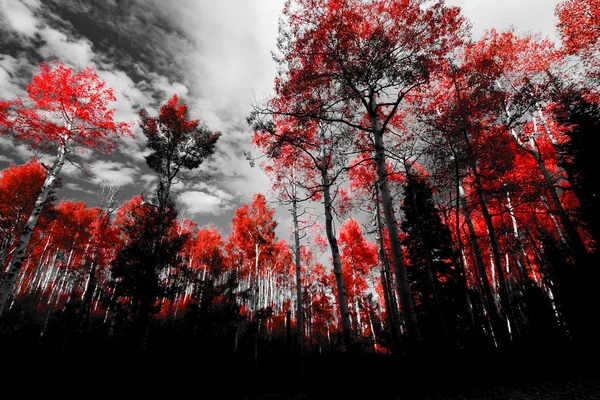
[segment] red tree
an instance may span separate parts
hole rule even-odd
[[[233,218],[231,232],[229,239],[229,250],[232,255],[232,260],[237,260],[240,268],[240,277],[248,279],[248,287],[252,289],[252,299],[250,307],[255,314],[265,297],[261,293],[261,283],[266,272],[266,267],[273,262],[271,257],[275,243],[275,230],[276,223],[273,219],[275,210],[269,207],[263,194],[255,194],[251,205],[247,204],[237,210]]]
[[[386,151],[385,134],[395,122],[403,100],[435,74],[442,59],[462,42],[465,25],[458,9],[445,7],[443,0],[427,4],[421,0],[395,1],[370,0],[299,0],[295,2],[288,1],[284,10],[288,24],[281,27],[280,50],[280,75],[275,82],[276,97],[259,114],[292,115],[302,119],[318,120],[327,124],[342,124],[351,130],[365,132],[372,140],[370,150],[375,156],[385,219],[389,231],[398,287],[411,338],[418,339],[420,335],[408,284],[396,219],[393,208],[386,170]],[[364,134],[351,135],[359,143]]]
[[[40,189],[44,182],[45,176],[45,172],[42,166],[36,159],[32,159],[31,161],[20,166],[16,166],[12,164],[0,174],[0,267],[3,272],[5,263],[14,250],[15,238],[19,236],[22,229],[26,222],[26,218],[30,215],[37,197]]]
[[[50,190],[59,176],[67,156],[79,147],[109,152],[113,146],[113,140],[120,135],[129,133],[129,125],[125,123],[114,123],[114,109],[109,108],[110,103],[115,101],[113,90],[106,87],[92,68],[88,67],[78,73],[60,63],[56,63],[51,66],[46,64],[41,65],[37,74],[27,88],[28,98],[24,100],[20,98],[0,101],[0,133],[12,135],[15,139],[26,141],[32,147],[53,151],[56,156],[52,165],[47,168],[46,177],[29,218],[21,233],[11,264],[3,279],[0,289],[0,315],[3,310],[9,296],[14,287],[25,256],[28,244]]]

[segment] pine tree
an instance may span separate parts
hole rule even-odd
[[[424,177],[418,175],[413,172],[408,173],[404,188],[404,199],[401,209],[403,213],[401,228],[406,235],[405,240],[409,279],[415,300],[415,307],[424,338],[432,341],[449,337],[456,331],[457,317],[460,313],[460,288],[455,276],[452,261],[453,254],[450,230],[442,221],[433,198],[433,189]]]
[[[158,219],[160,214],[156,206],[149,203],[143,203],[137,208],[133,210],[131,217],[132,223],[124,228],[125,232],[130,238],[125,246],[117,253],[116,257],[111,263],[111,272],[116,282],[116,289],[119,297],[130,299],[127,318],[130,319],[135,349],[144,348],[150,317],[158,311],[155,302],[166,289],[160,279],[161,273],[166,267],[179,268],[183,262],[180,253],[185,243],[189,238],[187,234],[178,234],[173,228],[177,216],[177,212],[171,201],[159,223]],[[166,232],[158,243],[158,247],[155,247],[155,239],[161,223]]]

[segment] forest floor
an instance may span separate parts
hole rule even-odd
[[[402,400],[406,399],[415,400],[600,400],[600,379],[592,379],[588,377],[581,377],[576,379],[558,382],[551,381],[532,384],[523,384],[516,386],[500,386],[483,390],[467,390],[463,393],[451,395],[445,394],[432,394],[417,396],[394,396],[374,397],[367,395],[359,395],[354,399],[377,400]],[[248,399],[259,400],[309,400],[325,398],[333,399],[337,397],[324,396],[314,393],[276,393],[257,397],[243,397]],[[345,399],[349,397],[339,397]]]
[[[466,393],[449,397],[444,395],[423,397],[423,400],[526,400],[600,400],[600,379],[593,379],[589,377],[579,377],[581,378],[558,382],[553,381],[545,382],[523,384],[516,386],[501,386],[490,389],[486,391],[467,391]]]
[[[600,376],[581,375],[577,377],[571,377],[557,381],[543,381],[496,386],[485,389],[466,389],[459,394],[455,389],[453,394],[439,393],[397,395],[389,394],[385,395],[377,394],[371,395],[361,392],[351,395],[345,394],[338,397],[327,391],[321,392],[319,390],[305,393],[275,393],[253,397],[243,396],[239,398],[251,400],[304,400],[327,399],[384,400],[600,400]]]
[[[373,400],[600,400],[600,359],[596,351],[588,351],[580,349],[568,349],[561,351],[549,347],[545,352],[529,352],[523,349],[499,353],[481,354],[470,354],[469,357],[448,355],[440,357],[430,357],[406,358],[395,361],[382,357],[364,357],[340,359],[338,354],[331,361],[323,357],[312,365],[309,360],[300,383],[296,384],[288,375],[287,382],[299,390],[286,390],[286,385],[271,386],[272,390],[254,395],[245,395],[238,398],[257,400],[312,400],[316,399]]]
[[[34,385],[19,386],[29,392],[38,389],[47,394],[54,390],[62,396],[63,392],[81,393],[77,388],[101,388],[109,393],[131,393],[136,398],[148,393],[153,399],[162,392],[170,398],[191,393],[201,399],[279,400],[594,400],[600,400],[600,351],[597,346],[560,346],[550,341],[502,350],[447,351],[442,347],[420,351],[410,356],[397,356],[370,353],[316,352],[305,354],[301,369],[298,354],[280,349],[261,352],[256,360],[252,351],[235,353],[223,351],[212,342],[196,349],[186,340],[163,340],[155,342],[146,356],[141,358],[127,356],[127,346],[114,342],[91,339],[80,343],[58,336],[55,341],[47,337],[44,345],[23,336],[0,336],[0,382],[38,382]]]

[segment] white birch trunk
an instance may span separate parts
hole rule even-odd
[[[31,214],[21,233],[20,237],[8,270],[4,276],[0,289],[0,316],[1,316],[8,299],[14,289],[25,258],[29,242],[31,238],[40,216],[44,205],[50,192],[64,164],[66,153],[66,144],[59,148],[57,159],[48,171],[44,184],[43,184]]]

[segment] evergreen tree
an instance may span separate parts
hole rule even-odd
[[[565,306],[565,317],[573,334],[591,343],[595,343],[592,315],[596,313],[599,301],[593,293],[600,274],[597,267],[598,257],[597,248],[600,238],[599,230],[600,226],[598,203],[600,188],[597,177],[597,167],[595,138],[600,130],[600,105],[588,99],[585,91],[562,87],[559,81],[555,84],[556,115],[559,122],[571,128],[566,132],[570,140],[562,146],[561,166],[566,170],[571,185],[570,189],[574,191],[579,202],[576,217],[577,222],[590,233],[592,241],[590,254],[584,264],[576,264],[558,243],[548,243],[543,248],[549,267],[549,271],[557,288],[558,301]]]
[[[117,253],[116,257],[111,263],[111,273],[116,282],[117,298],[129,298],[130,302],[123,306],[120,302],[116,305],[124,315],[125,320],[129,320],[135,345],[145,346],[146,333],[150,317],[158,311],[155,305],[157,299],[161,297],[166,289],[161,281],[161,272],[166,268],[180,268],[182,260],[179,254],[185,243],[189,238],[187,234],[177,234],[175,229],[170,229],[176,222],[177,212],[172,203],[166,209],[162,223],[168,234],[163,235],[155,248],[155,238],[160,228],[158,207],[150,203],[142,203],[139,207],[133,210],[132,215],[133,223],[123,228],[130,239],[125,246]]]
[[[448,228],[442,221],[433,199],[433,192],[432,188],[425,178],[412,171],[407,174],[407,178],[404,184],[404,200],[401,207],[404,217],[401,224],[401,229],[406,235],[405,239],[409,281],[414,294],[415,302],[415,307],[424,338],[434,341],[447,337],[455,332],[460,308],[459,300],[460,288],[455,276],[452,260],[453,253],[452,249],[451,234]]]
[[[597,197],[600,192],[600,185],[596,175],[597,167],[595,140],[597,134],[600,130],[600,105],[591,101],[587,101],[584,95],[572,90],[567,90],[557,95],[557,111],[559,122],[572,128],[567,132],[570,140],[561,147],[564,154],[562,158],[562,166],[567,172],[571,183],[580,203],[577,217],[584,226],[589,230],[597,244],[600,236],[598,232],[600,228],[598,204]]]

